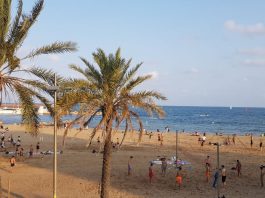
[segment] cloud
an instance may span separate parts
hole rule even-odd
[[[261,67],[265,66],[265,60],[263,59],[247,59],[243,61],[242,64],[249,66],[256,66]]]
[[[237,32],[250,35],[265,35],[265,25],[262,23],[258,23],[251,25],[245,25],[239,24],[233,20],[228,20],[224,23],[224,27],[228,30],[233,32]]]
[[[265,48],[253,48],[251,49],[242,49],[238,50],[239,53],[244,55],[257,56],[264,56],[265,54]]]
[[[152,79],[157,79],[159,75],[160,74],[156,71],[153,71],[146,74],[147,75],[151,75],[152,77]]]
[[[191,68],[184,73],[194,74],[199,73],[199,70],[197,68],[193,67]]]
[[[48,59],[52,61],[53,62],[57,62],[61,59],[60,58],[58,55],[52,54],[53,55],[48,55]]]

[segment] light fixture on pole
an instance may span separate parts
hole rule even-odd
[[[47,87],[47,90],[53,92],[54,94],[54,151],[53,168],[53,198],[57,198],[57,108],[56,110],[57,103],[56,105],[57,99],[57,92],[59,88],[58,88],[57,84],[56,73],[54,76],[54,86],[51,86]]]

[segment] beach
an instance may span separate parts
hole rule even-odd
[[[217,197],[216,189],[212,187],[213,173],[212,169],[211,174],[210,182],[206,184],[205,177],[205,168],[204,161],[208,154],[210,157],[212,168],[216,167],[216,146],[207,144],[210,142],[217,142],[222,143],[227,136],[218,136],[211,134],[206,134],[207,138],[205,145],[202,148],[198,141],[198,136],[193,136],[189,133],[179,133],[179,147],[178,151],[180,159],[190,162],[190,165],[184,165],[182,170],[183,180],[183,185],[180,190],[175,188],[175,179],[176,171],[173,167],[169,165],[165,178],[161,176],[161,165],[154,165],[154,170],[155,176],[154,181],[151,185],[148,180],[148,172],[149,162],[164,156],[169,159],[176,154],[176,139],[174,133],[164,133],[163,138],[163,146],[158,142],[156,132],[150,139],[148,135],[144,135],[141,144],[137,145],[138,133],[128,133],[128,134],[120,150],[114,148],[112,156],[111,189],[110,196],[116,198],[128,197],[132,198],[141,197],[181,197],[194,198]],[[63,128],[58,131],[58,150],[63,150],[63,154],[58,154],[58,197],[65,198],[72,198],[99,197],[99,184],[101,177],[102,154],[98,153],[92,153],[93,149],[98,150],[97,138],[100,134],[96,135],[90,149],[85,147],[88,142],[91,129],[81,131],[79,134],[77,129],[71,129],[67,138],[65,148],[61,147]],[[265,165],[265,151],[260,151],[259,148],[260,137],[255,135],[253,148],[250,148],[250,136],[237,136],[235,145],[230,145],[220,146],[220,165],[225,165],[227,172],[227,183],[225,187],[220,186],[220,194],[227,197],[240,198],[246,198],[250,197],[263,198],[265,193],[265,188],[260,188],[260,165]],[[35,154],[32,158],[25,157],[24,160],[17,158],[16,166],[11,170],[8,157],[2,151],[1,156],[1,172],[2,190],[4,197],[7,197],[8,183],[10,180],[11,197],[43,198],[52,197],[53,159],[53,155],[39,155]],[[24,128],[19,125],[8,125],[9,131],[6,134],[6,139],[11,133],[14,139],[21,135],[21,145],[27,153],[32,143],[35,152],[36,144],[40,141],[40,151],[52,150],[53,142],[53,127],[45,127],[40,129],[40,133],[38,137],[33,137],[29,134],[24,132]],[[238,177],[235,171],[230,169],[236,165],[236,160],[240,160],[242,164],[242,176]],[[133,156],[132,165],[132,176],[127,176],[127,167],[129,156]],[[122,132],[113,132],[113,140],[115,143],[118,137],[120,142],[122,138]],[[14,151],[15,148],[6,143],[9,151]]]

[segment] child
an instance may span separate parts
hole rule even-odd
[[[149,167],[149,179],[150,185],[152,182],[152,180],[154,176],[153,167],[153,163],[151,163]]]
[[[178,184],[179,190],[182,184],[182,176],[181,176],[179,171],[178,170],[176,177],[176,187]]]

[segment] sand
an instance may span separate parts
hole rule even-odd
[[[148,178],[148,168],[150,160],[158,158],[157,156],[165,156],[168,158],[175,155],[175,134],[166,134],[164,137],[164,145],[160,147],[155,134],[150,141],[148,135],[143,136],[143,142],[137,147],[136,142],[137,138],[136,134],[129,134],[122,148],[113,152],[111,182],[111,197],[118,198],[129,197],[127,198],[146,197],[158,198],[167,197],[178,197],[195,198],[216,197],[216,189],[212,188],[212,175],[209,183],[205,183],[205,170],[204,161],[207,155],[209,155],[212,163],[212,167],[216,167],[216,147],[207,144],[202,148],[198,143],[198,137],[182,132],[179,136],[179,155],[181,159],[191,162],[191,166],[189,165],[183,166],[183,185],[180,190],[175,188],[175,170],[171,167],[167,172],[166,176],[162,178],[161,170],[159,165],[154,166],[155,175],[155,179],[153,183],[149,185]],[[85,148],[91,130],[86,130],[76,135],[77,130],[72,129],[69,133],[64,150],[64,154],[58,155],[58,185],[57,196],[60,198],[93,198],[99,197],[98,190],[98,185],[101,177],[102,155],[98,153],[93,154],[90,149]],[[236,145],[220,146],[220,163],[225,165],[227,169],[227,185],[221,188],[221,194],[229,198],[246,198],[250,197],[261,198],[265,198],[265,188],[260,187],[259,175],[260,171],[259,166],[265,163],[265,151],[260,152],[258,148],[260,137],[254,137],[254,145],[252,149],[250,147],[250,137],[244,137],[242,136],[237,138]],[[17,159],[17,164],[13,169],[11,174],[10,169],[9,160],[2,152],[0,160],[1,175],[3,196],[7,198],[8,184],[10,180],[11,197],[26,198],[45,198],[52,197],[53,165],[53,155],[48,155],[43,157],[39,156],[35,156],[30,159],[25,157],[24,161]],[[12,133],[15,140],[19,134],[22,140],[22,146],[28,153],[31,143],[36,149],[36,144],[43,136],[43,142],[40,142],[41,151],[48,150],[52,150],[53,140],[53,127],[41,128],[39,137],[36,138],[24,132],[23,127],[16,125],[9,125],[9,134]],[[237,158],[242,162],[242,177],[237,177],[235,171],[230,169],[235,165]],[[127,176],[127,163],[130,155],[134,156],[132,163],[133,171],[131,176]],[[213,142],[223,142],[224,137],[207,135],[207,140]],[[58,150],[62,149],[61,145],[63,130],[58,130]],[[117,137],[121,138],[121,133],[117,132],[113,138],[115,142]],[[96,137],[91,148],[97,148]],[[15,150],[7,142],[10,150]],[[10,135],[6,134],[6,138]]]

